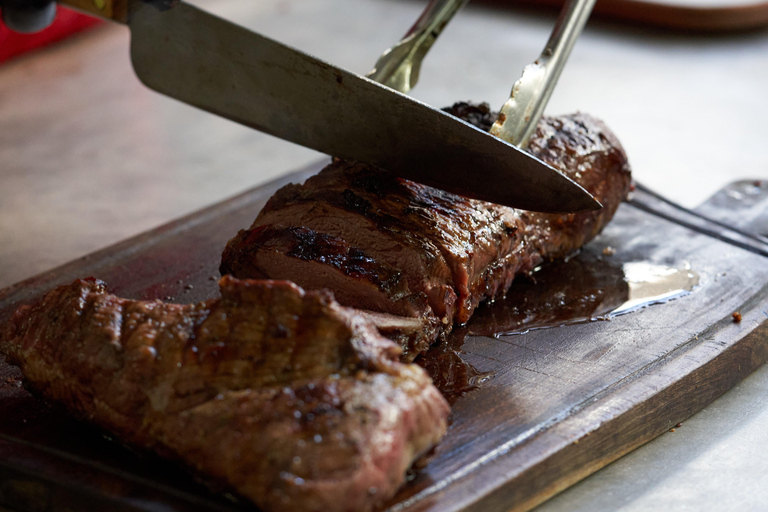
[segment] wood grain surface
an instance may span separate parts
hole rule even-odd
[[[390,510],[526,510],[665,431],[701,409],[768,359],[768,328],[764,311],[768,308],[768,261],[765,257],[658,216],[646,207],[659,200],[638,190],[634,203],[646,205],[645,209],[625,203],[607,230],[580,254],[586,275],[596,265],[618,269],[626,262],[642,261],[673,267],[689,264],[700,276],[700,286],[689,296],[612,319],[497,337],[466,335],[459,355],[478,372],[493,375],[479,387],[454,401],[451,429],[426,466],[418,470],[390,504]],[[21,377],[16,369],[2,362],[0,376],[0,505],[17,510],[232,510],[253,508],[247,504],[212,492],[175,465],[126,448],[90,426],[72,420],[65,413],[34,398],[21,387]],[[251,222],[268,197],[283,183],[302,180],[318,169],[314,167],[246,193],[165,226],[6,289],[0,292],[0,322],[20,304],[30,302],[55,285],[90,275],[106,280],[117,295],[142,299],[159,298],[188,303],[217,295],[218,258],[226,240]],[[740,229],[765,226],[768,188],[752,186],[748,195],[724,192],[743,212]],[[700,210],[717,216],[718,195]],[[742,323],[733,323],[732,312],[742,312]],[[618,249],[612,256],[602,254],[607,246]],[[559,293],[557,286],[537,293]]]

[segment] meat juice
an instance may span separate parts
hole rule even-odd
[[[468,336],[485,336],[499,338],[503,336],[522,335],[532,330],[557,327],[571,324],[605,320],[641,309],[650,305],[664,303],[691,293],[698,284],[700,276],[686,263],[674,268],[647,262],[615,262],[610,258],[588,251],[584,251],[571,258],[546,264],[542,272],[535,272],[527,279],[517,279],[504,298],[478,308],[468,324],[457,328],[442,342],[435,345],[416,362],[427,370],[437,387],[451,403],[492,377],[492,373],[482,373],[462,359],[462,346]]]

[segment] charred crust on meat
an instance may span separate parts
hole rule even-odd
[[[220,270],[224,275],[233,274],[265,275],[258,263],[259,252],[278,252],[292,258],[308,262],[316,262],[335,268],[347,276],[368,281],[390,294],[402,293],[400,289],[404,285],[401,273],[385,264],[379,262],[362,250],[351,246],[342,239],[301,227],[284,227],[268,225],[249,230],[243,230],[228,243]]]
[[[492,111],[488,103],[481,103],[477,104],[466,102],[458,102],[450,107],[443,108],[444,111],[467,122],[480,129],[488,132],[499,115]]]
[[[398,179],[387,174],[383,175],[379,173],[374,174],[368,174],[358,175],[353,178],[351,182],[352,186],[356,188],[372,194],[378,198],[385,198],[388,194],[395,193],[402,189],[398,182]]]
[[[344,189],[343,194],[344,204],[349,210],[359,212],[366,216],[371,209],[371,203],[354,192],[350,189]]]

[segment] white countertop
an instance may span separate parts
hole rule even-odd
[[[320,155],[188,107],[145,89],[133,76],[128,57],[128,31],[124,27],[107,26],[0,66],[0,288],[151,228],[318,160]],[[637,180],[685,206],[694,207],[729,182],[743,178],[768,178],[768,129],[768,31],[724,36],[679,35],[603,22],[590,22],[575,48],[547,110],[552,115],[580,110],[603,118],[624,143]],[[766,510],[768,501],[768,368],[764,367],[676,430],[633,452],[540,507],[541,511],[648,510]],[[552,13],[469,6],[451,23],[425,62],[414,96],[438,107],[460,100],[484,100],[499,108],[524,66],[540,53],[555,19]],[[409,28],[426,2],[411,0],[199,0],[194,3],[348,69],[362,73]]]

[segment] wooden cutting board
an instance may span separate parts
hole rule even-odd
[[[693,213],[681,210],[640,187],[601,236],[567,263],[543,269],[537,283],[516,283],[508,301],[481,309],[475,321],[458,332],[438,356],[453,360],[441,376],[443,387],[473,376],[483,381],[476,389],[453,397],[452,426],[428,463],[414,474],[389,505],[391,511],[526,510],[664,432],[702,408],[768,360],[768,241],[751,233],[768,233],[768,182],[733,184]],[[125,448],[91,426],[72,420],[67,414],[32,397],[21,386],[20,372],[0,361],[0,505],[20,511],[110,510],[115,511],[176,511],[251,510],[255,507],[229,496],[213,493],[174,464]],[[30,302],[52,287],[87,275],[102,278],[117,295],[141,299],[159,298],[188,303],[216,296],[219,258],[226,241],[240,229],[248,226],[271,194],[285,183],[301,181],[320,168],[313,167],[243,194],[148,233],[0,291],[0,321],[4,321],[19,304]],[[595,321],[496,337],[470,334],[520,313],[514,302],[536,300],[546,305],[538,313],[555,321],[587,306],[619,303],[626,289],[622,267],[633,261],[678,268],[688,265],[699,275],[700,285],[687,296],[604,321]],[[739,324],[731,316],[736,310],[743,316]],[[718,224],[701,216],[724,220]]]

